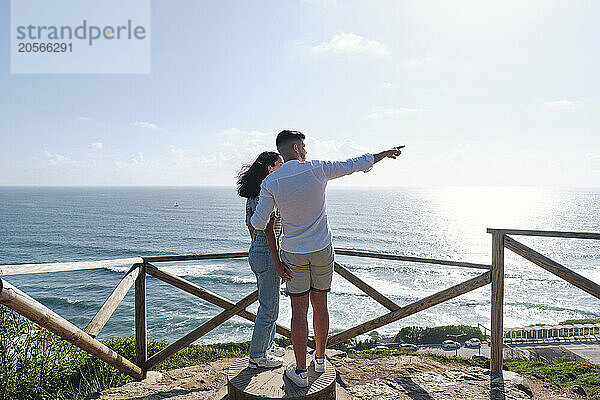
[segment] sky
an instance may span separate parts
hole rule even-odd
[[[299,130],[307,134],[308,159],[342,159],[399,145],[407,145],[399,160],[384,160],[368,173],[341,178],[336,184],[350,186],[510,185],[600,187],[600,2],[588,1],[339,1],[331,0],[241,1],[153,0],[151,4],[151,65],[150,74],[10,74],[10,1],[0,2],[0,185],[234,185],[237,171],[264,150],[274,150],[275,135],[283,129]]]

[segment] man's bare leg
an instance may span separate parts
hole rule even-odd
[[[316,346],[315,353],[316,357],[321,358],[325,356],[325,350],[327,342],[329,325],[329,317],[327,303],[327,292],[322,292],[310,291],[310,298],[313,311],[313,326],[315,337],[315,342]]]
[[[296,368],[300,370],[306,370],[306,357],[308,334],[307,314],[308,308],[308,300],[309,294],[301,296],[290,296],[292,312],[291,329],[292,334],[291,338],[294,350],[296,361]]]

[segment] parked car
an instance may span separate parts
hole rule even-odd
[[[408,343],[402,343],[400,346],[400,350],[407,351],[416,351],[418,350],[418,346]]]
[[[476,338],[471,338],[465,342],[465,347],[479,347],[481,346],[481,342],[480,339]]]
[[[460,343],[457,342],[452,340],[444,340],[442,344],[442,348],[447,349],[457,349],[461,347]]]

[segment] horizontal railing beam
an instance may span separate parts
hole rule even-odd
[[[505,236],[504,241],[504,246],[515,253],[551,273],[568,282],[594,296],[600,299],[600,285],[578,274],[549,258],[539,253],[525,245],[508,236]]]
[[[43,273],[96,269],[111,267],[123,266],[142,263],[143,259],[139,257],[134,258],[117,259],[94,261],[64,262],[54,263],[28,264],[0,265],[0,276],[13,275]]]
[[[491,270],[491,266],[486,264],[482,264],[456,261],[426,258],[390,254],[359,251],[340,249],[336,249],[334,254],[339,255],[352,256],[370,258],[393,260],[420,263],[435,264],[440,265],[460,267],[473,268],[478,269]]]
[[[450,266],[463,267],[490,270],[490,265],[457,261],[407,256],[393,254],[359,251],[340,249],[335,250],[336,255],[355,256],[360,257],[392,260],[443,265]],[[248,252],[234,252],[231,253],[197,254],[177,255],[155,256],[142,257],[145,262],[187,261],[196,260],[218,259],[237,258],[243,258],[248,256]]]
[[[192,254],[176,255],[154,256],[150,256],[142,257],[144,261],[149,263],[156,262],[181,261],[205,260],[214,259],[222,259],[239,258],[243,258],[248,256],[248,251],[244,252],[215,253],[211,254]]]
[[[555,231],[533,230],[505,229],[500,229],[488,228],[487,231],[489,233],[496,233],[508,235],[536,236],[541,237],[567,238],[600,240],[600,233],[584,232]]]

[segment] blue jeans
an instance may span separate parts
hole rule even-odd
[[[249,264],[257,279],[259,306],[253,332],[250,348],[250,357],[255,358],[264,357],[267,350],[272,344],[276,329],[276,323],[279,311],[279,300],[280,278],[277,273],[275,267],[264,233],[261,231],[254,231],[254,237],[249,252]]]

